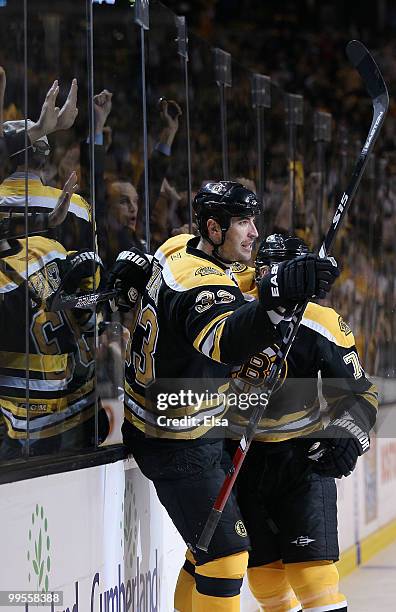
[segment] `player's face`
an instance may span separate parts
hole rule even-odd
[[[255,224],[255,216],[246,218],[236,217],[232,217],[230,226],[226,233],[224,244],[218,248],[219,255],[226,261],[232,261],[244,263],[248,263],[251,259],[253,246],[258,234]]]

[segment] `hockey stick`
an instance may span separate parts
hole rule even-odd
[[[350,62],[358,71],[363,80],[373,105],[373,117],[369,132],[356,164],[347,189],[343,194],[337,207],[329,229],[319,252],[319,257],[326,257],[332,245],[357,189],[367,162],[385,118],[389,102],[388,92],[382,76],[374,60],[369,52],[361,42],[354,40],[348,43],[346,50]],[[209,515],[198,542],[197,546],[200,550],[207,551],[225,506],[254,436],[258,425],[266,409],[285,360],[294,340],[308,302],[303,303],[299,304],[283,338],[268,377],[265,382],[261,394],[261,405],[254,408],[246,429],[232,460],[232,465],[227,474]]]
[[[112,289],[114,290],[81,293],[79,294],[67,294],[64,290],[54,294],[49,310],[52,311],[66,310],[74,308],[86,309],[93,308],[98,304],[105,302],[117,297],[119,294],[119,290]]]

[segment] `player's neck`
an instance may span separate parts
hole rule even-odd
[[[208,242],[202,238],[201,238],[196,248],[202,251],[206,254],[212,256],[213,252],[213,246]]]
[[[231,266],[233,262],[222,258],[220,254],[218,253],[216,248],[207,241],[201,238],[197,246],[197,249],[201,250],[207,255],[211,256],[214,259],[221,263],[222,266],[227,266],[227,267]]]

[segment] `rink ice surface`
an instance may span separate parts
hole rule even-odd
[[[341,580],[340,589],[347,597],[348,601],[348,612],[395,612],[396,608],[396,541],[373,557],[366,563]]]

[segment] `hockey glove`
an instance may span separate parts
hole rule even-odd
[[[313,297],[324,298],[339,274],[337,264],[333,258],[320,258],[313,254],[307,254],[285,262],[274,263],[270,266],[269,271],[262,279],[259,287],[260,302],[267,311],[274,311],[280,314],[286,311],[292,312],[297,303]]]
[[[75,293],[79,290],[86,291],[98,286],[100,282],[100,276],[104,269],[103,264],[98,254],[93,251],[81,250],[81,251],[69,253],[64,263],[61,267],[61,285],[65,292],[71,294]]]
[[[99,287],[103,270],[103,264],[98,254],[93,251],[82,250],[77,252],[70,252],[66,258],[57,261],[57,271],[50,266],[46,266],[47,274],[47,280],[48,290],[46,290],[44,296],[47,310],[52,310],[54,303],[60,295],[65,294],[72,295],[76,293],[88,291]]]
[[[107,289],[115,289],[119,291],[119,295],[111,305],[113,310],[128,311],[134,307],[141,293],[143,292],[151,276],[151,263],[148,257],[140,250],[136,249],[128,251],[124,251],[119,254],[115,263],[110,270],[106,286]]]
[[[315,472],[327,477],[340,478],[343,476],[348,476],[354,469],[356,465],[358,457],[369,450],[370,446],[370,442],[369,433],[365,430],[366,426],[360,426],[349,411],[345,411],[338,417],[332,420],[320,435],[322,439],[315,442],[310,448],[308,452],[308,457],[313,463],[312,467]]]

